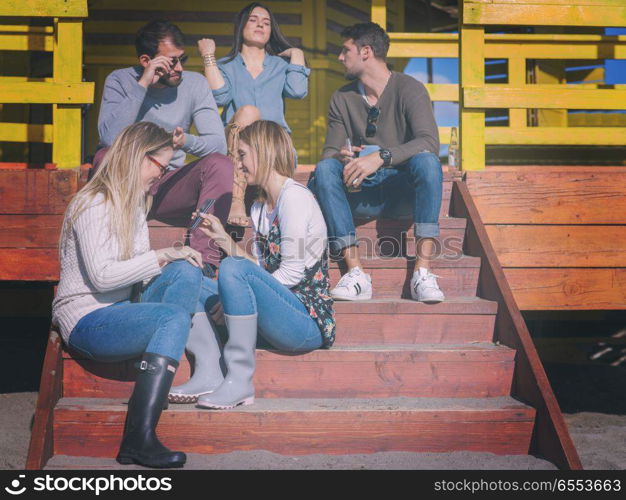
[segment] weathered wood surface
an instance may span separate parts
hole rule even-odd
[[[626,269],[620,268],[595,269],[575,268],[527,268],[515,269],[509,268],[504,270],[506,277],[521,308],[525,310],[597,310],[626,309]]]
[[[50,248],[23,249],[21,248],[0,248],[0,280],[13,281],[58,281],[60,272],[58,258],[58,250]]]
[[[79,169],[63,170],[31,169],[3,169],[0,173],[0,214],[35,214],[48,215],[64,213],[66,206],[76,192],[78,185],[78,175]]]
[[[392,400],[384,399],[377,403],[370,400],[286,399],[258,399],[254,405],[227,411],[206,411],[195,409],[190,405],[172,406],[163,413],[156,432],[166,446],[194,453],[226,453],[238,450],[264,450],[290,455],[318,453],[335,454],[394,451],[444,452],[461,450],[484,451],[500,454],[527,454],[534,420],[534,410],[510,398],[493,398],[492,403],[467,400],[456,403],[442,400],[401,398]],[[64,455],[115,456],[118,450],[125,414],[125,406],[119,401],[100,401],[64,398],[55,412],[55,454]]]
[[[460,150],[460,165],[463,170],[483,170],[485,163],[485,109],[470,109],[465,102],[465,88],[484,84],[485,72],[484,60],[485,54],[485,31],[483,27],[473,26],[464,26],[459,35],[460,43],[459,47],[460,57],[460,124],[459,146]],[[465,9],[461,9],[461,22],[464,22]]]
[[[360,345],[438,343],[444,344],[484,342],[489,342],[493,340],[493,326],[496,315],[486,315],[422,314],[348,314],[336,312],[337,325],[335,346]]]
[[[523,25],[535,26],[539,23],[548,26],[576,26],[619,27],[623,26],[626,15],[626,7],[621,0],[600,0],[592,2],[587,0],[463,0],[464,22],[468,24],[495,25]]]
[[[42,17],[86,17],[88,14],[86,0],[4,0],[0,5],[0,16],[20,16],[31,17],[35,16]]]
[[[512,395],[533,405],[537,410],[537,415],[531,451],[547,458],[563,469],[582,469],[582,465],[570,436],[565,422],[528,330],[489,238],[466,184],[462,182],[454,182],[451,204],[451,214],[457,217],[465,217],[469,220],[464,249],[466,253],[481,256],[482,260],[478,292],[479,296],[498,302],[499,308],[496,318],[494,337],[502,343],[516,350],[516,369],[514,374]]]
[[[488,344],[442,345],[417,344],[334,348],[330,350],[320,350],[295,356],[264,350],[257,350],[254,382],[257,397],[265,398],[362,398],[413,397],[472,398],[505,396],[510,394],[515,352],[507,348]],[[64,363],[64,397],[129,397],[135,373],[131,362],[116,364],[104,364],[65,358]],[[183,360],[173,383],[178,384],[185,382],[189,376],[189,363]]]
[[[0,248],[55,248],[58,246],[61,229],[63,221],[63,215],[0,215]]]
[[[485,227],[502,266],[506,268],[515,267],[553,267],[557,268],[574,267],[588,268],[601,267],[626,267],[626,226],[598,226],[510,225],[491,225]],[[588,273],[594,273],[593,269],[587,269]]]
[[[53,423],[54,419],[54,409],[62,393],[63,369],[62,352],[62,342],[59,333],[52,330],[49,337],[43,366],[37,403],[26,464],[26,469],[42,469],[49,458],[53,455],[54,443]]]
[[[539,166],[497,167],[493,166],[482,171],[468,172],[466,178],[468,187],[485,224],[626,224],[626,167],[571,167]]]
[[[94,99],[94,84],[90,82],[4,82],[0,80],[0,100],[4,103],[29,104],[73,104],[75,105],[92,103]]]
[[[603,109],[610,110],[623,108],[626,101],[626,90],[605,89],[601,90],[585,89],[580,89],[573,86],[557,86],[560,88],[533,88],[534,86],[516,88],[493,85],[487,87],[471,86],[463,86],[463,101],[465,107],[482,109],[487,108],[519,108],[564,109]]]
[[[71,168],[81,163],[82,147],[82,106],[78,105],[81,101],[76,101],[80,91],[76,89],[76,93],[70,101],[63,104],[59,103],[53,105],[53,120],[54,138],[52,156],[53,162],[60,168]],[[69,82],[73,83],[82,81],[83,71],[82,59],[83,53],[83,43],[82,19],[67,19],[57,18],[55,22],[55,44],[53,56],[53,73],[55,82]],[[88,103],[92,103],[94,98],[94,84],[91,85]]]

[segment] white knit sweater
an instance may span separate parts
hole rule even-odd
[[[127,260],[119,260],[118,255],[119,249],[117,240],[108,234],[109,218],[103,194],[95,195],[91,205],[82,212],[60,245],[60,279],[52,309],[53,322],[60,327],[62,338],[67,342],[72,331],[80,319],[90,312],[130,298],[133,284],[154,277],[162,272],[155,252],[150,250],[148,230],[145,215],[140,215],[140,226],[135,239],[134,256]]]

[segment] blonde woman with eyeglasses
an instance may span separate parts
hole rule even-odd
[[[171,451],[160,443],[155,431],[189,333],[191,318],[198,303],[202,280],[200,253],[186,246],[150,250],[146,217],[151,201],[150,188],[162,175],[173,154],[172,134],[152,123],[139,122],[124,129],[108,151],[95,175],[76,195],[66,211],[60,243],[61,276],[53,308],[53,321],[59,326],[62,337],[71,350],[95,361],[112,362],[140,358],[135,386],[129,402],[123,438],[117,459],[122,464],[136,463],[144,466],[161,468],[182,467],[186,460],[185,453]]]

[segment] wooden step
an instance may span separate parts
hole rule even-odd
[[[523,471],[534,470],[558,470],[554,464],[542,458],[524,454],[510,455],[497,455],[492,453],[464,451],[453,451],[445,453],[380,451],[369,454],[357,454],[331,455],[322,453],[295,456],[278,454],[263,450],[248,450],[212,454],[186,453],[185,471],[192,470],[281,470],[404,470],[408,471],[421,470],[471,470],[479,467],[483,470],[518,470]],[[111,470],[138,471],[146,469],[139,465],[121,465],[113,457],[93,457],[57,455],[49,460],[43,470]]]
[[[397,302],[385,299],[357,302],[335,302],[337,329],[335,346],[356,345],[436,343],[446,344],[480,342],[490,342],[493,338],[493,332],[497,303],[475,298],[471,301],[461,298],[452,298],[440,304],[423,304],[406,299]],[[488,309],[480,309],[475,306],[492,306]]]
[[[509,348],[488,343],[469,344],[430,344],[335,347],[329,350],[317,350],[305,354],[293,355],[257,348],[255,380],[256,396],[266,398],[296,397],[301,398],[322,398],[361,397],[382,398],[399,396],[412,397],[496,397],[510,394],[515,352]],[[64,397],[129,397],[135,373],[130,362],[105,364],[68,358],[64,359]],[[183,359],[176,375],[175,384],[183,383],[189,378],[189,363]]]
[[[395,398],[387,399],[257,399],[255,404],[224,411],[196,409],[193,405],[172,405],[163,413],[156,432],[166,446],[192,453],[212,454],[248,450],[265,450],[288,455],[373,453],[382,451],[443,452],[466,450],[506,454],[528,454],[535,414],[535,410],[509,397],[470,399]],[[120,399],[61,398],[54,412],[54,455],[114,457],[118,450],[127,406]]]

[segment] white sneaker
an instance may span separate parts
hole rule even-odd
[[[368,300],[372,298],[372,293],[371,276],[363,272],[359,267],[355,267],[343,276],[335,287],[330,292],[331,298],[338,300],[348,300],[353,301],[364,300]]]
[[[438,303],[443,301],[445,297],[438,285],[436,279],[438,276],[434,275],[424,268],[420,268],[419,271],[414,272],[410,286],[412,299],[418,301],[428,303]]]

